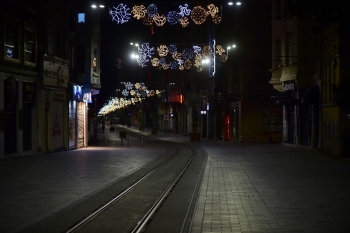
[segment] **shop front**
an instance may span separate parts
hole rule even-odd
[[[39,114],[41,119],[39,122],[39,133],[40,131],[39,141],[41,152],[48,152],[64,150],[68,150],[69,146],[68,137],[69,139],[68,114],[69,116],[67,96],[69,75],[68,61],[56,57],[44,56],[43,61],[43,86],[40,97],[41,99],[41,104]]]
[[[32,154],[37,152],[37,132],[36,128],[37,116],[37,84],[35,76],[25,76],[16,74],[16,75],[10,73],[0,72],[0,149],[0,158],[8,158],[21,156],[25,154]]]
[[[75,149],[85,147],[87,146],[87,142],[85,139],[85,131],[87,119],[86,120],[87,105],[83,101],[83,96],[82,87],[78,85],[72,85],[72,97],[69,103],[69,130],[68,128],[69,134],[69,149]]]

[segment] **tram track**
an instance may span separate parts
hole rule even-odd
[[[180,179],[183,174],[196,156],[196,151],[190,147],[178,144],[171,143],[175,151],[172,156],[167,159],[139,179],[127,188],[109,200],[82,219],[66,230],[65,233],[82,232],[105,232],[142,232],[152,217],[157,211]],[[133,198],[137,199],[141,199],[142,207],[131,207],[133,204]],[[142,197],[149,192],[150,194],[146,197],[143,198],[146,200],[143,204]],[[159,181],[159,186],[163,187],[160,189],[153,184]],[[110,229],[101,230],[101,227],[105,227]],[[124,222],[122,219],[123,217],[127,218]],[[123,204],[123,198],[127,199]],[[129,213],[124,213],[124,211],[129,211]],[[125,207],[129,204],[130,208]],[[131,224],[135,227],[130,228]],[[170,143],[166,143],[168,147]],[[157,197],[153,196],[157,193]],[[129,194],[130,198],[126,198]],[[117,220],[113,220],[116,216]],[[136,211],[135,214],[131,212]],[[120,211],[123,211],[122,215]]]

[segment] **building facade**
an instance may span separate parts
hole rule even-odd
[[[288,1],[280,0],[274,0],[272,6],[271,18],[272,32],[272,49],[271,78],[270,82],[273,86],[280,94],[270,97],[283,106],[283,136],[282,141],[286,143],[316,147],[320,147],[320,134],[319,130],[320,122],[320,86],[319,63],[319,40],[317,34],[312,31],[312,19],[298,17],[286,14],[286,10]]]

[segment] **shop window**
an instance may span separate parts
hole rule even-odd
[[[5,58],[14,59],[19,59],[19,22],[15,20],[5,20],[4,25],[4,33],[5,41],[4,48]]]

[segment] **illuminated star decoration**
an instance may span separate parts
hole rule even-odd
[[[114,21],[118,23],[118,24],[122,24],[127,22],[131,19],[130,18],[131,13],[127,12],[131,9],[122,3],[115,7],[113,5],[113,10],[110,11],[110,14],[112,18],[112,21]]]

